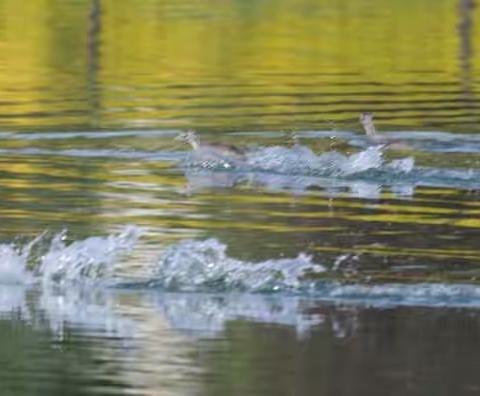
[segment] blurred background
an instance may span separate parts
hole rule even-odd
[[[170,1],[148,0],[71,0],[67,1],[45,0],[0,0],[0,128],[13,130],[28,129],[54,130],[127,128],[201,128],[211,130],[256,130],[325,128],[334,125],[354,127],[360,111],[374,110],[384,127],[448,128],[471,130],[479,123],[478,101],[480,60],[478,18],[480,11],[471,0],[409,0],[389,2],[382,0],[186,0]]]

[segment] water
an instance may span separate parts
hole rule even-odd
[[[53,394],[226,395],[471,395],[479,393],[477,346],[480,321],[479,228],[480,150],[478,17],[480,8],[472,0],[372,1],[188,1],[77,1],[20,2],[0,0],[0,218],[0,391],[7,395]],[[246,156],[234,158],[205,147],[195,151],[175,139],[179,131],[195,128],[203,141],[239,145]],[[365,137],[357,120],[363,111],[372,111],[382,140],[375,143]]]

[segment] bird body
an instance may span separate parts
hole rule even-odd
[[[373,114],[371,113],[362,113],[360,116],[360,121],[369,140],[375,143],[381,144],[387,142],[387,139],[377,134],[377,131],[373,121]]]
[[[194,130],[189,130],[180,133],[175,139],[185,142],[191,145],[193,150],[196,151],[200,150],[221,156],[231,158],[235,160],[245,160],[245,151],[240,148],[233,145],[218,143],[205,143],[201,142],[199,137]]]
[[[360,122],[362,125],[369,141],[374,144],[383,145],[387,148],[399,150],[411,149],[411,147],[407,144],[398,140],[391,140],[385,136],[379,135],[373,121],[373,114],[368,112],[360,114]]]

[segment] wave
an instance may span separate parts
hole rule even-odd
[[[438,153],[436,152],[453,153],[480,153],[480,138],[478,133],[455,133],[436,131],[399,131],[395,132],[381,132],[382,139],[393,142],[401,141],[416,151]],[[85,139],[92,140],[105,140],[130,138],[141,139],[170,139],[179,133],[179,129],[163,130],[140,130],[104,131],[37,132],[0,132],[0,140],[8,140],[33,142],[38,141]],[[315,131],[296,131],[296,136],[300,139],[334,139],[345,142],[353,146],[365,149],[371,146],[371,142],[366,136],[349,131],[329,130],[317,130]],[[229,135],[254,137],[262,139],[273,136],[284,137],[284,132],[247,132],[243,133],[237,132]],[[151,155],[151,152],[143,152],[144,156]],[[113,154],[113,151],[102,153],[106,155]],[[76,151],[72,151],[72,155],[76,155]]]
[[[107,280],[114,275],[116,266],[120,263],[122,257],[132,249],[140,235],[140,229],[133,226],[128,226],[121,233],[100,237],[95,236],[67,244],[66,239],[66,230],[56,234],[43,233],[25,245],[11,243],[7,244],[0,244],[0,278],[2,283],[9,284],[35,284],[40,282],[44,284],[67,285],[77,282],[90,283],[101,280]]]
[[[412,157],[389,160],[384,159],[384,146],[373,146],[354,154],[348,155],[333,151],[320,154],[316,154],[306,146],[298,145],[291,147],[274,146],[256,149],[248,152],[244,161],[231,160],[227,156],[210,151],[206,152],[201,149],[191,152],[184,162],[184,171],[192,190],[208,187],[229,187],[241,184],[264,187],[273,190],[290,190],[301,192],[317,187],[322,188],[333,194],[340,188],[347,188],[356,196],[363,198],[377,198],[383,188],[387,187],[398,197],[412,196],[416,186],[451,187],[458,188],[480,188],[480,171],[476,169],[433,168],[416,166]]]
[[[227,246],[214,239],[210,239],[203,241],[186,240],[166,248],[153,268],[149,282],[150,286],[156,286],[168,290],[195,291],[237,291],[260,292],[298,291],[308,287],[309,281],[303,279],[307,274],[325,272],[325,267],[313,263],[308,255],[301,254],[296,258],[289,259],[269,260],[259,263],[249,263],[229,257],[226,253]]]
[[[347,283],[330,271],[333,265],[315,263],[309,255],[301,254],[294,258],[272,259],[257,263],[247,262],[231,257],[227,253],[227,246],[215,239],[198,240],[186,240],[163,248],[154,262],[147,264],[141,276],[128,273],[128,262],[127,258],[139,241],[141,229],[129,226],[117,234],[100,237],[91,237],[67,244],[64,232],[49,237],[46,232],[23,246],[12,244],[0,244],[0,277],[4,286],[19,285],[26,287],[40,287],[44,290],[86,287],[146,290],[156,290],[164,292],[195,293],[232,293],[274,295],[308,298],[318,300],[385,307],[392,306],[433,306],[480,307],[480,287],[474,284],[430,283],[403,284],[399,283],[381,284]],[[9,293],[0,295],[0,303],[9,301]]]
[[[388,162],[383,159],[383,146],[373,146],[352,155],[345,155],[335,151],[328,152],[317,155],[308,147],[301,145],[296,145],[293,147],[273,146],[257,149],[247,152],[244,160],[232,159],[226,153],[208,148],[201,148],[190,152],[184,162],[185,168],[199,168],[215,170],[223,170],[234,169],[240,171],[251,172],[260,171],[278,174],[312,176],[335,177],[346,177],[362,173],[374,169],[380,170],[385,169],[393,172],[408,173],[414,168],[414,161],[412,157]]]

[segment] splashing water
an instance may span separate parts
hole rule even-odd
[[[253,170],[257,169],[285,174],[294,174],[325,177],[348,178],[355,175],[361,175],[371,170],[375,170],[393,177],[403,174],[409,174],[414,168],[414,159],[410,157],[390,161],[390,162],[385,161],[383,157],[383,145],[371,146],[364,150],[350,155],[345,155],[336,151],[332,151],[316,155],[307,147],[298,145],[292,148],[288,148],[277,146],[264,148],[251,152],[248,158],[248,164]]]
[[[30,275],[26,273],[26,261],[28,254],[12,244],[2,244],[0,247],[0,282],[3,284],[19,284],[28,282],[27,278]]]
[[[347,157],[343,156],[339,161],[338,165],[341,175],[350,175],[363,172],[373,168],[380,168],[384,162],[382,156],[381,146],[376,146],[374,147],[370,147],[365,150]],[[391,166],[391,168],[395,169],[395,166]]]
[[[226,155],[210,152],[206,149],[192,151],[184,162],[186,172],[197,169],[216,171],[234,170],[242,174],[259,172],[279,175],[348,178],[354,175],[360,175],[370,170],[376,170],[391,176],[410,173],[414,167],[414,161],[412,157],[386,162],[383,158],[383,146],[373,146],[352,155],[345,155],[335,151],[328,152],[318,155],[306,146],[296,145],[291,148],[279,146],[261,148],[247,152],[245,160],[230,158]]]
[[[227,256],[227,246],[214,239],[208,239],[203,241],[185,240],[164,249],[158,260],[147,266],[146,277],[142,279],[117,276],[116,269],[120,266],[123,256],[133,248],[140,235],[140,230],[135,227],[126,227],[120,234],[103,237],[92,237],[69,244],[64,243],[65,233],[56,234],[49,242],[45,232],[22,248],[12,244],[0,244],[0,272],[4,285],[0,294],[0,306],[23,310],[26,286],[41,285],[43,291],[57,303],[62,303],[63,295],[52,294],[52,285],[57,290],[81,290],[85,295],[85,287],[98,286],[121,288],[157,288],[164,291],[221,293],[226,292],[264,293],[285,296],[303,296],[318,300],[366,304],[381,307],[413,305],[418,306],[439,306],[480,307],[480,286],[469,284],[420,283],[416,284],[346,284],[338,280],[314,279],[310,275],[326,272],[325,266],[313,263],[309,256],[302,254],[290,259],[273,259],[258,263],[246,262]],[[47,250],[37,258],[34,250]],[[81,306],[81,302],[75,297],[72,302]],[[26,268],[33,262],[33,271]],[[81,314],[88,315],[90,308]]]
[[[386,165],[391,170],[397,170],[398,164],[398,160],[387,164],[383,159],[383,146],[373,146],[352,155],[345,155],[335,151],[324,153],[317,155],[308,147],[301,145],[296,145],[293,147],[273,146],[261,148],[247,152],[245,159],[231,158],[226,154],[205,148],[192,151],[187,156],[184,162],[186,168],[198,168],[214,170],[222,170],[235,169],[245,172],[250,171],[260,171],[291,175],[331,176],[336,177],[347,176],[364,172],[370,169],[380,169]],[[408,172],[412,170],[401,166],[398,170],[402,172]],[[409,158],[408,161],[413,164],[413,159]]]
[[[293,174],[332,177],[347,177],[351,175],[363,173],[371,169],[383,170],[387,169],[396,172],[410,172],[413,168],[414,163],[413,158],[407,158],[402,160],[412,165],[409,167],[405,166],[402,162],[398,160],[388,163],[383,158],[383,146],[372,146],[367,149],[351,155],[345,155],[335,151],[328,152],[317,155],[307,147],[299,145],[289,148],[277,146],[263,148],[250,152],[247,158],[246,169],[267,171],[284,174]]]
[[[328,160],[321,163],[321,158],[314,153],[308,148],[304,146],[297,145],[292,148],[277,146],[261,148],[248,153],[246,167],[250,167],[252,170],[273,171],[277,173],[288,174],[307,174],[323,167],[328,167]],[[336,158],[338,153],[329,153]]]
[[[227,154],[213,148],[207,147],[201,147],[199,148],[188,153],[188,154],[184,161],[184,165],[188,168],[197,167],[205,169],[221,169],[225,170],[237,168],[241,166],[241,160],[237,158],[232,157]]]
[[[201,162],[186,161],[184,171],[187,178],[189,191],[213,187],[231,187],[241,184],[257,187],[265,187],[274,191],[283,191],[287,190],[302,193],[313,187],[323,188],[335,195],[338,188],[343,189],[348,188],[354,196],[365,198],[378,198],[385,185],[391,187],[392,192],[400,197],[412,196],[418,178],[422,179],[424,175],[414,175],[414,159],[410,157],[393,160],[388,162],[383,159],[382,146],[372,146],[365,150],[349,156],[333,151],[317,155],[306,146],[296,145],[292,148],[275,146],[257,149],[247,153],[245,162],[236,161],[229,169],[225,167],[220,163],[207,162],[208,166]]]
[[[240,183],[265,186],[270,189],[304,191],[310,187],[316,186],[328,189],[330,185],[352,187],[353,182],[371,183],[370,189],[381,191],[383,186],[391,186],[391,190],[395,193],[400,185],[400,196],[412,195],[416,185],[443,187],[472,188],[480,188],[480,171],[476,169],[464,169],[416,167],[414,158],[408,157],[386,161],[383,156],[384,145],[371,146],[362,151],[349,155],[334,151],[327,152],[317,155],[306,146],[296,145],[291,148],[279,146],[264,147],[249,151],[244,161],[231,160],[225,156],[215,161],[186,161],[184,171],[193,187],[212,186],[233,186]],[[215,177],[213,173],[223,173],[221,177]],[[375,193],[369,197],[379,196]]]
[[[407,174],[411,172],[414,168],[415,165],[414,160],[411,156],[406,158],[393,160],[386,166],[390,169],[392,169]]]
[[[47,233],[42,234],[23,247],[12,244],[0,244],[0,274],[2,283],[12,283],[27,284],[41,281],[45,284],[51,284],[64,285],[68,283],[80,281],[92,281],[100,279],[107,279],[113,275],[115,266],[123,255],[132,249],[140,235],[140,230],[136,227],[129,226],[117,235],[110,235],[106,237],[91,237],[81,241],[76,241],[68,245],[64,242],[67,233],[63,232],[56,235],[49,242]],[[44,251],[38,258],[37,251]],[[33,266],[32,271],[27,267]]]
[[[90,237],[83,241],[74,242],[67,246],[64,242],[64,234],[59,234],[53,238],[49,251],[42,257],[38,271],[42,276],[43,282],[53,282],[59,284],[63,284],[74,281],[82,280],[92,280],[112,277],[115,265],[119,260],[122,255],[131,250],[139,238],[140,232],[138,228],[134,227],[127,227],[123,232],[117,235],[110,235],[106,237]]]
[[[12,243],[8,244],[0,244],[0,283],[9,284],[27,284],[33,282],[33,276],[27,269],[28,262],[34,247],[42,241],[46,234],[47,233],[42,233],[24,246],[18,246]]]
[[[202,241],[187,240],[169,247],[164,251],[152,273],[152,284],[170,290],[194,291],[207,290],[225,291],[242,290],[253,292],[281,291],[298,290],[307,287],[308,282],[302,280],[307,272],[324,272],[325,268],[311,262],[311,258],[303,254],[293,259],[269,260],[258,264],[247,263],[228,257],[226,253],[227,246],[213,239]]]
[[[461,284],[426,283],[414,284],[378,284],[374,285],[356,284],[346,284],[340,281],[321,279],[314,280],[307,275],[321,273],[326,271],[325,267],[312,262],[310,257],[303,254],[291,259],[269,260],[259,263],[248,263],[229,257],[226,253],[227,246],[214,239],[210,239],[203,241],[186,240],[171,246],[165,250],[154,267],[147,285],[151,287],[184,292],[229,292],[268,293],[277,292],[283,295],[298,295],[326,301],[339,301],[383,307],[396,306],[459,306],[480,307],[480,287],[475,285]]]

